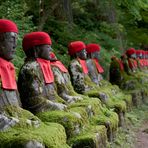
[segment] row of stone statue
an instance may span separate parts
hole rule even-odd
[[[113,56],[111,59],[112,61],[110,67],[110,81],[112,84],[116,84],[120,86],[125,73],[128,75],[134,75],[134,73],[147,69],[148,65],[148,51],[140,50],[136,50],[133,48],[129,48],[126,52],[126,53],[121,56],[121,59],[116,58],[118,57]],[[115,75],[116,79],[114,77]]]
[[[126,55],[122,56],[122,62],[113,56],[110,68],[110,79],[111,83],[103,79],[102,74],[104,71],[98,61],[100,49],[99,45],[93,43],[86,45],[81,41],[73,41],[68,46],[68,51],[71,58],[72,59],[69,65],[69,70],[60,62],[51,50],[51,46],[52,42],[50,36],[44,32],[34,32],[24,35],[22,44],[26,57],[24,63],[19,72],[18,79],[18,83],[16,83],[15,74],[15,69],[11,61],[14,57],[18,31],[16,24],[10,20],[0,19],[0,77],[1,81],[0,100],[0,147],[10,147],[41,148],[46,147],[51,148],[66,148],[71,147],[76,148],[91,147],[89,148],[107,147],[107,141],[111,141],[114,139],[118,126],[123,126],[125,123],[124,119],[126,111],[131,109],[134,102],[138,106],[138,102],[145,101],[147,97],[148,80],[147,69],[148,55],[139,55],[140,60],[138,59],[141,71],[135,72],[138,66],[135,66],[135,60],[131,58],[135,58],[135,50],[131,49],[126,52],[129,59],[129,67],[128,65]],[[118,85],[125,90],[125,92],[119,89]],[[132,72],[136,73],[134,76]]]

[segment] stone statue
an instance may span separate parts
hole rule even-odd
[[[122,92],[117,85],[111,85],[111,83],[106,80],[104,80],[101,74],[105,71],[99,63],[100,55],[100,50],[101,48],[99,44],[91,43],[86,45],[86,49],[88,58],[86,61],[88,69],[88,74],[92,81],[98,85],[103,93],[104,90],[105,94],[110,94],[110,100],[114,99],[122,103],[126,102],[127,107],[130,108],[132,103],[131,96],[129,95],[127,95]],[[119,83],[121,82],[123,78],[121,74],[121,73],[124,69],[123,70],[123,66],[120,60],[113,56],[112,61],[115,60],[117,61],[119,65],[118,70],[116,67],[116,73],[114,73],[113,77],[110,77],[115,81]],[[119,114],[120,121],[119,125],[123,124],[121,125],[125,124],[120,120],[125,120],[123,119],[124,111],[120,113],[123,115],[120,115]],[[112,68],[113,71],[115,71],[115,69]],[[108,93],[106,90],[107,87]],[[120,94],[120,98],[118,97]],[[114,107],[117,108],[119,107]],[[115,82],[114,84],[116,84]]]
[[[59,61],[53,52],[50,52],[50,58],[51,66],[54,76],[55,83],[57,87],[57,92],[61,98],[62,98],[69,104],[70,102],[70,104],[75,102],[79,100],[83,100],[83,96],[80,95],[75,92],[73,88],[70,80],[70,76],[68,71],[66,67],[63,65],[61,61]]]
[[[96,118],[97,122],[102,124],[106,126],[108,131],[108,136],[110,140],[111,138],[112,133],[111,126],[112,122],[111,120],[112,116],[114,113],[110,111],[104,106],[101,105],[100,101],[96,98],[89,97],[78,93],[74,91],[73,87],[70,80],[70,76],[67,69],[66,68],[62,63],[63,62],[59,61],[53,52],[50,52],[50,58],[52,70],[54,75],[55,83],[57,87],[57,91],[60,96],[71,105],[68,106],[75,107],[80,107],[86,110],[88,115],[88,117],[91,121],[91,118]],[[106,115],[107,112],[111,115],[109,116]],[[102,118],[99,118],[100,117]]]
[[[23,48],[25,53],[27,57],[23,66],[20,71],[18,81],[18,87],[20,94],[21,100],[24,108],[34,113],[42,112],[50,109],[51,110],[62,110],[66,109],[66,105],[62,104],[63,103],[58,103],[58,96],[56,96],[54,89],[54,78],[50,65],[49,56],[49,52],[51,49],[51,40],[47,34],[43,32],[35,32],[26,35],[23,40]]]
[[[120,86],[120,85],[122,82],[123,77],[122,76],[122,72],[121,68],[122,70],[119,59],[117,57],[113,56],[112,58],[111,56],[111,62],[109,72],[110,76],[109,74],[109,79],[112,84]]]
[[[145,82],[147,82],[147,76],[143,73],[139,71],[138,67],[138,63],[136,57],[136,52],[134,48],[131,48],[126,51],[126,54],[124,54],[121,56],[121,60],[116,57],[113,57],[110,66],[110,82],[113,84],[119,85],[120,88],[124,90],[129,91],[132,96],[132,101],[135,106],[138,106],[141,102],[141,101],[145,100],[146,96],[146,90],[148,86],[147,85]],[[145,87],[141,87],[143,86],[141,84],[145,85]]]
[[[98,85],[102,86],[100,85],[102,85],[101,82],[103,79],[102,75],[101,75],[104,71],[104,70],[100,64],[99,65],[100,50],[101,49],[100,45],[92,43],[90,44],[89,44],[86,46],[87,56],[88,57],[87,60],[88,73],[92,81]]]
[[[121,91],[117,85],[110,85],[112,84],[106,80],[104,80],[101,74],[105,71],[99,63],[100,55],[100,50],[101,48],[99,44],[91,43],[86,45],[86,49],[88,57],[87,62],[88,72],[89,76],[93,82],[97,84],[102,90],[106,88],[106,86],[111,93],[112,91],[111,96],[114,96],[116,98],[120,93],[120,97],[119,100],[124,100],[126,103],[128,108],[128,105],[130,108],[132,102],[130,98],[131,98],[130,96],[125,94]],[[110,68],[110,74],[112,74],[112,78],[110,75],[110,81],[111,81],[115,84],[117,83],[119,85],[123,79],[122,73],[124,72],[123,62],[116,57],[112,57],[112,62],[114,62],[115,60],[115,64],[117,61],[117,65],[111,64],[112,66],[112,68]]]
[[[7,25],[5,28],[1,28],[0,33],[0,61],[1,71],[0,75],[1,79],[1,88],[2,86],[0,93],[0,110],[5,106],[10,105],[19,106],[21,105],[20,102],[18,93],[17,88],[17,86],[15,78],[15,70],[13,65],[11,62],[11,61],[14,57],[15,51],[16,46],[17,36],[18,31],[17,28],[13,22],[12,23],[14,28],[14,32],[12,28],[12,31],[7,30]],[[6,20],[2,20],[0,21],[4,23],[3,24],[10,22]]]
[[[1,86],[0,91],[0,147],[13,147],[36,148],[34,147],[43,148],[48,145],[49,146],[52,142],[48,140],[48,142],[46,141],[45,143],[45,136],[44,132],[40,131],[40,127],[41,129],[43,127],[43,123],[36,117],[31,113],[21,108],[21,104],[17,87],[15,76],[15,70],[14,66],[11,62],[13,59],[15,54],[15,50],[17,41],[18,31],[17,27],[15,23],[9,20],[4,19],[0,19],[0,81]],[[53,127],[53,125],[51,126],[44,125],[44,129],[48,132],[53,132]],[[55,130],[57,130],[57,134],[61,129],[61,132],[64,128],[56,124],[57,128],[58,129],[54,129]],[[65,135],[65,141],[64,145],[66,145],[66,136],[64,132],[63,131],[62,139]],[[54,134],[53,136],[48,135],[50,136],[47,138],[53,138],[59,136]],[[36,136],[39,131],[41,135]],[[42,138],[42,142],[37,140]]]
[[[69,69],[71,77],[72,83],[76,92],[81,93],[79,94],[87,95],[90,97],[96,97],[98,98],[105,104],[110,108],[117,108],[115,109],[119,114],[124,112],[125,112],[126,105],[124,101],[119,99],[114,99],[117,101],[115,102],[111,101],[113,96],[111,96],[111,93],[104,89],[104,90],[94,83],[90,78],[88,74],[88,70],[86,60],[87,56],[86,52],[86,48],[85,44],[81,41],[74,41],[69,44],[68,49],[69,55],[70,55],[72,59],[70,65],[69,64]],[[121,118],[122,114],[121,116],[119,115]]]
[[[18,82],[18,87],[20,94],[22,105],[25,109],[29,110],[33,113],[37,115],[40,119],[46,122],[57,122],[61,124],[65,127],[66,133],[69,139],[73,134],[78,134],[83,126],[84,126],[82,120],[82,112],[78,110],[73,111],[71,108],[67,110],[67,105],[65,104],[69,104],[64,100],[68,99],[67,101],[71,102],[70,97],[66,98],[67,96],[60,95],[64,97],[64,99],[62,99],[57,93],[57,89],[55,83],[54,76],[51,68],[50,57],[49,53],[51,52],[51,40],[48,34],[44,32],[31,32],[33,33],[26,34],[23,39],[23,49],[26,55],[25,63],[24,64],[21,69],[19,73]],[[76,100],[79,97],[75,97]]]
[[[127,60],[128,60],[129,68],[130,68],[132,72],[136,72],[137,68],[137,61],[135,60],[136,58],[136,52],[134,48],[128,48],[130,49],[126,50]]]

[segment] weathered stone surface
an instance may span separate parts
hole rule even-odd
[[[72,143],[72,148],[87,148],[85,147],[94,148],[106,148],[107,146],[106,128],[103,126],[92,126],[88,128],[89,129],[85,131],[79,135],[73,138],[70,143]]]
[[[101,108],[102,108],[106,109],[106,113],[107,112],[107,108],[103,107],[102,106],[99,100],[95,98],[91,98],[83,95],[77,94],[74,90],[70,81],[70,77],[68,73],[61,72],[57,67],[53,66],[52,69],[54,73],[56,85],[57,85],[57,90],[58,88],[61,96],[66,96],[63,94],[65,94],[70,97],[79,96],[84,99],[82,100],[76,100],[78,101],[70,105],[71,110],[78,112],[83,116],[83,120],[84,118],[86,123],[88,117],[91,121],[91,117],[92,119],[95,115],[97,119],[99,114],[101,116],[105,117],[102,119],[105,120],[101,122],[97,122],[97,124],[105,125],[107,129],[107,132],[109,136],[112,135],[112,124],[113,126],[115,121],[117,125],[116,128],[118,125],[118,118],[116,115],[117,120],[113,121],[111,119],[107,120],[109,119],[107,118],[112,118],[112,116],[106,118],[105,116],[104,116],[105,112],[103,112]],[[102,99],[102,103],[104,99],[104,104],[109,98],[105,93],[101,92],[99,92],[100,98]],[[82,112],[82,108],[86,110],[86,112],[84,113],[79,112],[81,110]],[[110,125],[106,126],[106,122],[107,123],[110,122]],[[112,114],[112,112],[109,113]]]
[[[92,82],[88,75],[83,73],[82,70],[82,68],[80,64],[77,59],[76,59],[72,61],[69,68],[70,69],[70,73],[72,78],[72,82],[75,90],[79,93],[81,93],[87,95],[91,97],[97,97],[104,103],[109,107],[112,108],[116,108],[115,111],[120,112],[117,110],[124,111],[125,113],[126,105],[126,104],[124,100],[119,98],[118,99],[114,99],[116,98],[115,94],[113,97],[112,93],[112,89],[111,91],[110,86],[109,84],[109,88],[107,87],[104,88],[96,85],[96,84]],[[81,81],[77,78],[80,78],[78,75],[82,75],[81,76]],[[82,90],[77,88],[79,87],[83,88],[83,91],[79,91]]]
[[[5,113],[1,113],[0,116],[0,131],[5,131],[14,126],[19,122],[19,119],[12,117],[8,117]]]

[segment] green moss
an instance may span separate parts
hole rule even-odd
[[[40,122],[40,119],[32,114],[32,113],[26,110],[19,107],[13,106],[12,106],[8,105],[10,106],[5,106],[3,109],[3,110],[7,115],[7,116],[11,117],[15,117],[15,118],[19,119],[19,124],[18,122],[16,126],[19,127],[26,128],[30,126],[27,122],[27,120],[33,121],[37,121]]]
[[[71,107],[69,110],[72,112],[76,112],[80,114],[82,118],[84,124],[85,121],[85,124],[88,124],[89,121],[88,120],[89,117],[87,111],[84,107],[81,107],[77,106],[79,107],[74,106],[76,107]]]
[[[73,87],[72,86],[71,82],[67,83],[66,82],[66,86],[68,90],[69,95],[74,96],[80,95],[79,94],[75,92]]]
[[[60,124],[63,125],[66,131],[67,136],[68,138],[72,136],[73,135],[77,134],[77,128],[78,130],[81,129],[84,125],[85,127],[85,121],[84,123],[82,118],[80,118],[73,113],[72,112],[58,111],[50,111],[46,112],[38,113],[37,115],[42,121],[47,122],[55,122]]]
[[[93,90],[88,91],[84,94],[89,96],[92,97],[98,97],[99,99],[99,91],[102,93],[106,94],[108,97],[105,102],[105,103],[107,106],[107,107],[111,108],[115,108],[117,110],[122,112],[123,110],[125,113],[126,108],[126,104],[124,100],[120,99],[120,97],[111,95],[111,92],[109,92],[110,90],[109,89],[107,90],[108,89],[104,90],[105,89],[98,90],[95,89]]]
[[[104,126],[91,126],[86,129],[88,130],[83,131],[80,135],[75,137],[70,140],[70,143],[73,148],[84,148],[88,147],[90,148],[99,147],[103,148],[106,147],[107,144],[106,129]]]
[[[137,89],[134,90],[124,91],[126,93],[132,95],[132,102],[134,106],[138,106],[143,103],[142,102],[141,90]]]
[[[101,101],[97,98],[90,98],[86,96],[84,99],[79,101],[75,103],[70,105],[70,108],[77,107],[82,107],[86,109],[87,111],[88,107],[92,106],[91,107],[91,108],[93,115],[96,115],[101,113],[102,112],[101,109]]]
[[[9,148],[14,147],[18,148],[23,147],[23,146],[26,142],[35,140],[41,143],[43,143],[44,146],[48,148],[61,148],[61,144],[63,148],[69,148],[69,147],[66,143],[66,137],[64,128],[60,125],[55,123],[51,123],[45,124],[42,123],[39,128],[28,128],[30,129],[22,128],[17,128],[19,127],[12,128],[9,130],[5,132],[0,132],[0,147],[3,148]]]
[[[110,128],[114,131],[116,131],[118,127],[119,120],[118,115],[114,112],[104,109],[104,113],[97,116],[95,116],[91,119],[91,123],[94,125],[97,125],[95,124],[100,125],[107,125],[105,124],[109,122],[110,124]]]
[[[16,125],[12,127],[8,130],[4,132],[0,132],[0,147],[5,148],[15,147],[18,148],[23,147],[23,146],[27,141],[31,141],[35,140],[42,143],[45,147],[52,148],[60,148],[60,147],[62,144],[64,148],[68,148],[69,147],[66,143],[66,136],[64,127],[62,127],[62,125],[55,123],[47,123],[45,124],[41,122],[39,118],[35,116],[31,113],[19,107],[13,106],[7,106],[3,108],[3,109],[5,113],[6,114],[11,117],[15,117],[15,118],[19,119],[19,121]],[[29,119],[31,123],[38,124],[37,127],[27,122]]]

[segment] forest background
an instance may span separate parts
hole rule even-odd
[[[4,18],[9,19],[15,22],[18,26],[19,30],[18,43],[16,55],[14,62],[17,72],[17,74],[24,61],[25,56],[22,47],[22,39],[25,34],[34,31],[44,31],[48,33],[51,37],[52,41],[52,48],[55,53],[60,60],[68,67],[70,59],[67,50],[67,46],[71,41],[80,40],[87,44],[90,43],[97,43],[101,45],[101,51],[100,62],[105,70],[104,77],[108,78],[109,65],[111,56],[115,55],[119,57],[124,53],[127,48],[132,47],[139,49],[144,49],[148,50],[148,0],[0,0],[0,18]]]

